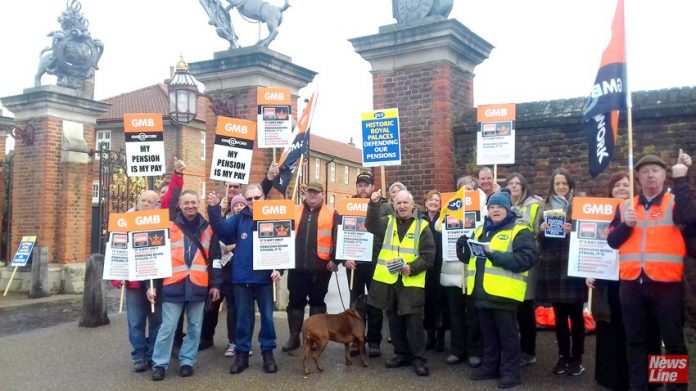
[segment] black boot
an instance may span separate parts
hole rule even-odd
[[[230,374],[238,374],[242,372],[249,367],[249,352],[236,352],[235,361],[230,368]]]
[[[267,373],[276,373],[278,370],[277,364],[274,358],[273,352],[272,350],[262,351],[263,363],[263,370]]]
[[[287,308],[287,312],[289,332],[290,333],[288,339],[282,347],[282,351],[286,352],[294,350],[300,347],[300,334],[304,317],[304,309],[299,309]]]
[[[435,330],[433,329],[428,329],[426,330],[427,334],[427,337],[425,349],[427,350],[431,350],[435,348],[436,341],[435,334]]]
[[[323,306],[310,306],[310,310],[309,314],[310,316],[320,314],[326,314],[327,310],[327,308],[324,304]]]

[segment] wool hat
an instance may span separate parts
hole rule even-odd
[[[502,190],[495,193],[490,196],[487,202],[487,206],[496,205],[502,206],[506,209],[508,213],[511,213],[511,196],[507,188]]]
[[[357,176],[356,180],[356,184],[361,183],[359,182],[364,182],[371,185],[374,184],[373,177],[371,173],[369,172],[362,172]]]
[[[667,164],[659,157],[655,155],[650,154],[643,157],[639,160],[635,166],[635,170],[638,171],[643,165],[652,164],[658,165],[664,169],[667,169]]]
[[[234,207],[233,206],[238,203],[242,203],[246,205],[246,201],[244,197],[240,195],[237,195],[233,197],[230,203],[230,206]]]

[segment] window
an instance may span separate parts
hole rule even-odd
[[[317,157],[315,160],[314,174],[314,178],[316,179],[320,179],[320,161]]]
[[[349,184],[349,167],[346,165],[344,168],[344,184]]]
[[[95,205],[99,204],[99,182],[100,181],[96,180],[92,182],[92,204]],[[99,155],[94,155],[97,156]]]
[[[356,169],[354,178],[358,179],[357,178],[361,172],[360,168],[356,168]]]
[[[336,166],[334,162],[331,162],[329,166],[330,172],[330,178],[331,182],[335,182],[336,180]]]
[[[98,150],[102,149],[109,150],[111,149],[111,130],[98,130],[96,133],[96,140],[95,144],[96,148],[94,149]],[[99,160],[99,154],[95,154],[95,158]]]
[[[332,207],[334,207],[335,203],[335,195],[331,194],[333,195],[330,195],[330,204],[328,204]]]
[[[201,156],[201,160],[205,160],[206,158],[206,135],[205,131],[202,131],[200,132],[201,136],[200,140],[201,152],[200,150]]]
[[[201,183],[201,189],[200,198],[201,200],[205,200],[206,198],[206,183],[204,178],[203,181]]]

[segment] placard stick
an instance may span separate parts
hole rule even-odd
[[[272,147],[273,153],[273,163],[276,163],[277,161],[277,154],[275,146],[273,149]]]
[[[274,281],[272,281],[273,291],[273,302],[275,303],[277,300],[277,293],[276,282]],[[273,273],[274,272],[277,270],[273,269]]]
[[[6,296],[12,282],[16,272],[18,268],[18,266],[15,266],[11,275],[10,279],[4,292],[3,296]]]
[[[592,298],[593,288],[590,287],[588,293],[588,310],[591,315],[592,313]]]
[[[385,168],[386,167],[382,166],[380,168],[381,183],[381,187],[383,191],[384,196],[387,197],[388,197],[387,193],[388,189],[386,187],[386,179]]]
[[[354,269],[351,269],[350,272],[350,279],[349,290],[351,291],[353,290],[354,276]]]
[[[153,303],[151,303],[151,313],[155,313],[155,304]],[[153,280],[151,278],[150,280],[150,286],[155,292]]]
[[[466,188],[467,187],[463,186],[462,205],[462,226],[466,229],[465,225],[466,217]],[[462,294],[466,294],[466,269],[468,266],[468,264],[464,264],[462,267]]]
[[[497,183],[497,164],[494,164],[493,175],[493,179],[494,183]]]
[[[123,307],[124,298],[125,292],[125,281],[122,281],[121,284],[120,296],[119,307],[119,313],[122,313]]]

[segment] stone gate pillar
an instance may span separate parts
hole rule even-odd
[[[456,118],[463,108],[473,106],[473,87],[474,67],[487,58],[493,47],[456,20],[432,17],[380,27],[378,34],[350,39],[355,51],[371,64],[373,79],[373,109],[398,108],[401,136],[402,165],[386,168],[387,186],[395,181],[402,181],[419,201],[430,190],[450,191],[454,189],[455,180],[452,129]],[[380,170],[374,170],[378,177]],[[375,183],[380,183],[380,179],[376,178]]]
[[[89,149],[88,145],[93,145],[95,120],[108,109],[108,104],[83,97],[79,91],[63,87],[49,85],[24,90],[22,95],[1,98],[2,104],[15,115],[16,126],[20,131],[15,143],[12,180],[12,202],[10,236],[10,247],[16,249],[22,236],[37,234],[37,242],[48,248],[50,262],[64,264],[83,263],[88,254],[91,230],[91,183]],[[70,287],[66,286],[66,291],[70,291]]]

